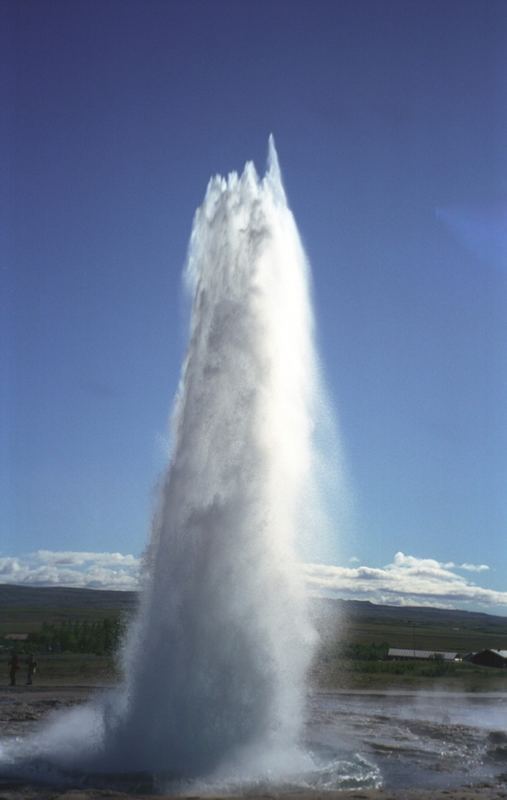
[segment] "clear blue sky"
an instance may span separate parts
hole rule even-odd
[[[507,441],[507,5],[503,2],[376,0],[199,2],[20,0],[3,4],[4,109],[10,108],[0,129],[8,170],[1,201],[9,208],[10,235],[2,240],[2,411],[7,423],[2,451],[1,553],[17,554],[37,549],[141,552],[147,536],[156,480],[164,462],[163,439],[186,336],[180,279],[193,214],[211,174],[239,169],[250,157],[263,169],[269,131],[275,134],[287,191],[312,264],[320,347],[332,399],[338,413],[356,508],[351,531],[314,555],[341,564],[353,555],[372,566],[388,563],[397,549],[420,557],[488,564],[493,568],[480,580],[495,589],[506,589]]]

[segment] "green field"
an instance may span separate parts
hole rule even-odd
[[[63,686],[67,685],[80,686],[101,686],[113,683],[118,679],[120,673],[114,658],[92,654],[63,653],[54,655],[36,653],[37,669],[33,682],[35,686]],[[8,684],[8,654],[3,652],[0,656],[0,683]],[[24,685],[26,680],[26,670],[24,664],[23,653],[20,654],[21,665],[17,675],[17,684]]]
[[[105,619],[118,618],[122,612],[100,609],[89,609],[85,607],[77,607],[67,608],[60,611],[51,609],[32,607],[23,607],[5,611],[0,609],[0,639],[10,633],[33,633],[41,630],[44,623],[58,624],[71,621],[85,621],[94,622]]]
[[[507,691],[507,670],[478,667],[467,663],[447,664],[431,662],[392,662],[381,658],[387,647],[455,651],[461,654],[486,648],[507,649],[507,618],[478,613],[420,608],[397,608],[350,601],[323,600],[315,602],[313,610],[315,623],[320,633],[321,645],[312,670],[314,685],[330,689],[415,689],[421,687],[438,687],[469,691]],[[49,648],[41,645],[40,633],[52,626],[56,631],[81,629],[112,623],[117,620],[128,621],[137,605],[136,594],[129,592],[107,592],[73,589],[40,589],[0,585],[0,667],[0,674],[7,676],[7,660],[11,643],[3,638],[8,634],[39,634],[38,641],[18,642],[19,654],[34,650],[39,666],[36,682],[40,684],[66,683],[103,684],[116,680],[121,669],[112,652],[68,652],[61,646]],[[77,648],[78,638],[74,637],[73,648]]]
[[[391,647],[407,648],[425,650],[453,651],[464,653],[488,648],[495,649],[506,649],[507,641],[507,619],[504,623],[504,633],[495,625],[492,629],[486,624],[480,624],[472,621],[468,624],[449,626],[445,623],[423,622],[413,623],[409,620],[367,620],[353,619],[344,621],[343,636],[349,641],[363,644],[388,642]]]
[[[383,691],[387,689],[407,690],[430,689],[471,692],[484,691],[507,691],[507,670],[487,668],[463,662],[444,664],[427,661],[369,661],[336,657],[328,660],[321,657],[316,662],[313,673],[314,683],[320,688],[327,689],[374,690]]]
[[[31,633],[40,630],[44,623],[59,624],[66,622],[81,621],[95,622],[104,619],[115,619],[121,616],[130,616],[137,605],[137,595],[133,592],[116,592],[85,589],[11,586],[0,583],[0,638],[9,633]]]

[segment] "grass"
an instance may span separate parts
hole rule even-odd
[[[435,624],[413,623],[408,619],[405,623],[393,622],[350,620],[344,624],[343,637],[352,643],[367,644],[374,642],[388,642],[391,647],[457,652],[463,653],[485,649],[507,649],[507,618],[503,627],[497,627],[493,630],[488,629],[487,625],[479,625],[474,622],[453,627]]]
[[[312,672],[313,684],[325,689],[365,689],[376,690],[395,689],[442,688],[465,691],[507,691],[507,670],[479,667],[467,663],[451,664],[424,662],[391,662],[379,658],[379,653],[370,653],[370,658],[349,657],[357,645],[387,644],[392,647],[450,651],[464,653],[488,648],[507,649],[507,618],[442,611],[437,614],[418,609],[395,609],[359,604],[350,608],[347,617],[341,617],[331,605],[331,615],[319,622],[323,644]],[[100,605],[101,593],[92,593],[92,602],[77,604],[75,593],[71,602],[63,603],[3,606],[0,611],[0,639],[8,633],[32,633],[40,631],[44,622],[58,624],[68,621],[84,621],[93,622],[127,616],[130,608],[118,592],[118,607]],[[35,683],[41,685],[61,683],[102,684],[117,680],[118,672],[112,657],[76,653],[46,654],[40,653],[36,655],[39,667]],[[3,675],[8,683],[8,648],[0,652],[0,682]],[[20,683],[24,683],[23,669],[20,673]]]
[[[378,660],[374,661],[336,657],[318,657],[313,670],[313,682],[315,686],[325,689],[375,690],[382,691],[387,689],[410,690],[438,688],[453,691],[475,692],[482,691],[507,691],[507,670],[482,667],[464,662],[453,663],[425,661],[394,661]]]
[[[96,622],[105,619],[116,619],[122,616],[122,612],[111,609],[98,609],[77,606],[58,609],[39,607],[13,607],[1,612],[0,621],[0,638],[9,633],[34,633],[40,631],[44,623],[57,624],[70,621],[81,621]]]
[[[471,692],[488,691],[507,691],[507,670],[479,667],[468,663],[442,664],[429,662],[373,661],[335,657],[327,658],[317,658],[312,673],[312,682],[315,688],[327,690],[359,690],[382,691],[390,689],[411,691],[424,688]],[[59,654],[36,654],[38,667],[34,682],[35,686],[105,685],[113,683],[119,679],[120,671],[113,657],[90,654],[63,653]],[[3,653],[0,657],[0,682],[8,683],[8,653]],[[24,655],[20,653],[21,667],[18,673],[18,684],[23,685],[25,681]]]
[[[33,681],[35,686],[68,685],[103,685],[113,683],[119,678],[119,671],[114,659],[110,657],[91,654],[64,653],[62,654],[36,654],[37,671]],[[8,655],[4,653],[0,656],[0,682],[4,676],[6,685],[9,681]],[[24,685],[26,679],[25,656],[20,652],[20,668],[17,674],[17,681],[18,685]]]

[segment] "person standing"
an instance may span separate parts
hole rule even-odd
[[[35,673],[37,668],[37,664],[32,654],[29,654],[27,661],[27,672],[26,685],[32,685],[33,677]]]
[[[16,686],[16,673],[19,668],[19,658],[16,652],[12,650],[10,659],[8,663],[9,667],[10,686]]]

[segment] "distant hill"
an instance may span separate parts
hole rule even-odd
[[[452,609],[446,609],[430,607],[406,606],[401,607],[375,604],[369,601],[344,600],[329,598],[321,598],[317,602],[323,604],[329,603],[333,606],[342,608],[348,618],[358,618],[376,620],[390,620],[429,623],[448,623],[452,625],[475,622],[482,626],[486,625],[503,629],[507,623],[507,617],[478,612]]]
[[[138,602],[137,592],[99,590],[79,588],[19,586],[0,584],[0,638],[8,634],[23,634],[38,631],[44,623],[60,624],[67,621],[99,621],[105,618],[127,617],[133,614]]]
[[[351,601],[328,599],[320,599],[314,602],[315,623],[324,641],[342,640],[364,644],[377,643],[386,643],[393,647],[454,651],[463,653],[486,648],[507,649],[507,618],[478,612],[421,607],[397,607],[374,604],[368,601]]]
[[[476,612],[419,607],[398,607],[379,605],[366,601],[351,601],[327,598],[315,598],[311,605],[312,615],[323,645],[333,646],[338,640],[361,644],[388,644],[393,647],[454,651],[463,653],[486,648],[507,649],[507,618]],[[45,622],[57,624],[72,620],[92,621],[119,616],[131,616],[136,609],[139,595],[132,591],[113,591],[77,588],[19,586],[0,584],[0,638],[8,634],[21,634],[38,631]]]
[[[446,626],[450,629],[458,627],[478,628],[502,635],[507,634],[507,618],[480,612],[421,607],[401,607],[378,605],[368,601],[345,600],[329,598],[318,598],[313,601],[314,612],[317,617],[346,618],[354,625],[361,624],[382,624]],[[138,593],[133,591],[102,590],[96,589],[60,587],[40,587],[4,584],[0,584],[0,620],[16,609],[38,609],[59,612],[74,612],[79,609],[88,616],[94,612],[131,613],[137,607]]]
[[[0,584],[0,617],[8,609],[32,608],[43,607],[44,609],[61,611],[65,609],[87,609],[91,611],[97,609],[118,612],[129,612],[136,608],[138,593],[133,591],[119,591],[62,587],[39,587],[19,585]]]
[[[421,626],[443,626],[451,630],[456,628],[479,629],[483,631],[498,632],[499,635],[507,636],[507,617],[478,612],[452,609],[445,609],[430,607],[404,606],[400,607],[375,604],[369,601],[362,601],[320,598],[315,602],[324,610],[329,604],[331,616],[334,611],[341,614],[353,624],[361,623],[410,625]]]

